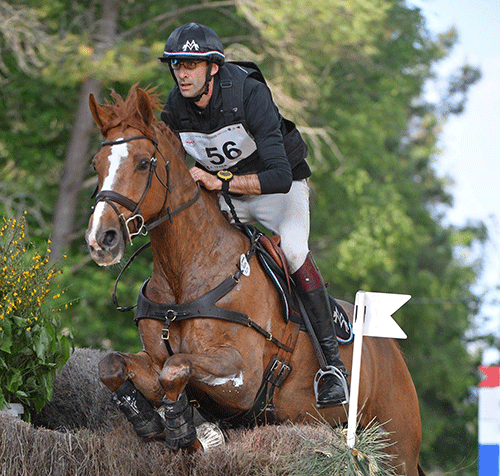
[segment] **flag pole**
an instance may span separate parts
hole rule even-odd
[[[355,304],[354,321],[353,326],[354,338],[351,377],[351,387],[349,403],[347,438],[347,445],[352,449],[355,444],[355,438],[357,423],[357,413],[360,375],[361,359],[364,321],[366,308],[365,305],[365,291],[359,291],[356,293]]]

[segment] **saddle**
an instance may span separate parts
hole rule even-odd
[[[285,316],[284,317],[285,321],[291,320],[300,324],[300,329],[306,331],[303,321],[302,316],[295,310],[296,306],[294,295],[294,286],[288,271],[287,261],[282,249],[279,245],[280,241],[280,237],[275,235],[271,237],[263,234],[258,238],[262,248],[257,247],[257,256],[262,266],[272,280],[275,284],[280,294],[283,304]],[[338,342],[342,345],[350,344],[353,340],[353,334],[352,327],[346,312],[330,294],[329,296],[330,304]]]

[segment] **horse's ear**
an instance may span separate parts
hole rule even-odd
[[[94,95],[90,92],[89,99],[89,106],[92,116],[94,120],[97,125],[102,131],[110,116],[105,112],[103,108],[98,105]]]
[[[137,91],[137,104],[138,110],[142,117],[144,122],[148,126],[150,126],[154,118],[152,107],[148,95],[144,90],[139,88]]]

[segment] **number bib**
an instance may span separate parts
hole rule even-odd
[[[246,130],[242,123],[226,126],[213,133],[189,132],[182,132],[179,134],[183,145],[187,153],[204,166],[208,171],[217,171],[230,168],[242,160],[248,157],[257,150],[256,143]]]

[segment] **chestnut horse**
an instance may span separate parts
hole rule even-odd
[[[126,395],[115,400],[122,406],[132,399],[136,407],[157,409],[167,402],[175,418],[183,419],[188,403],[179,403],[186,387],[202,407],[206,406],[222,417],[239,414],[251,408],[261,385],[265,369],[279,347],[268,336],[282,337],[285,332],[282,303],[276,290],[254,254],[248,261],[250,274],[236,274],[242,256],[250,249],[250,238],[229,222],[220,209],[217,195],[199,188],[189,173],[183,148],[178,138],[166,125],[155,118],[153,111],[159,107],[158,94],[133,87],[126,100],[112,91],[113,103],[98,105],[93,95],[88,98],[92,115],[105,140],[92,163],[98,175],[97,203],[89,222],[86,238],[91,255],[97,265],[106,266],[121,262],[127,242],[144,228],[150,232],[154,271],[141,292],[148,302],[180,305],[202,297],[232,276],[234,287],[217,301],[217,307],[243,313],[264,332],[230,321],[201,316],[176,322],[169,319],[168,348],[162,338],[166,317],[144,318],[137,322],[144,349],[136,354],[112,352],[104,358],[99,367],[101,381],[117,396],[123,391]],[[363,347],[359,401],[361,410],[360,425],[366,425],[373,420],[381,424],[393,444],[386,449],[394,455],[393,463],[398,473],[413,476],[423,474],[417,461],[421,442],[421,424],[416,391],[400,349],[393,339],[365,337]],[[347,416],[346,406],[316,410],[313,381],[319,365],[308,333],[300,331],[290,361],[292,371],[282,386],[274,394],[274,414],[276,421],[311,421],[319,413],[333,425],[343,424]],[[342,359],[350,372],[352,357],[352,345],[341,346]],[[341,302],[352,321],[353,305]],[[152,416],[146,408],[144,418],[135,421],[139,426]],[[191,436],[179,446],[188,446],[194,440]],[[137,414],[143,410],[135,408],[132,413]]]

